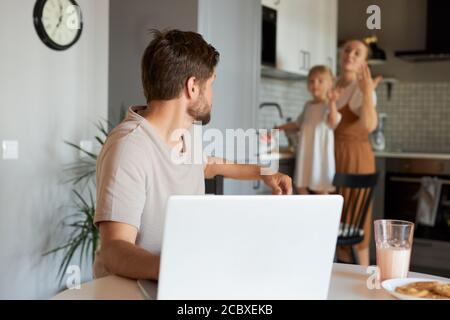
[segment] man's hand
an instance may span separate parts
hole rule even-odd
[[[284,174],[280,173],[276,173],[272,175],[261,175],[261,179],[266,185],[272,189],[272,194],[277,195],[291,195],[292,193],[292,179],[288,176]]]

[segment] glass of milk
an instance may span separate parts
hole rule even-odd
[[[376,220],[374,223],[374,231],[376,246],[376,255],[377,265],[379,269],[379,277],[380,281],[396,278],[406,278],[408,274],[410,262],[411,250],[413,241],[414,223],[400,220],[384,220]]]

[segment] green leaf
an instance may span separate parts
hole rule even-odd
[[[60,283],[61,283],[63,279],[68,266],[71,261],[73,256],[75,252],[79,246],[82,239],[78,238],[72,243],[72,245],[65,256],[62,263],[61,262],[60,268],[58,273],[60,274]]]
[[[74,189],[72,190],[73,192],[79,200],[80,200],[84,207],[89,207],[87,203],[80,194],[77,190]]]
[[[105,141],[100,138],[101,137],[95,136],[95,138],[99,143],[99,144],[103,146],[105,142]]]
[[[97,159],[97,155],[86,150],[82,148],[76,144],[67,141],[63,141],[68,145],[71,146],[80,151],[91,157],[91,158],[96,160]]]
[[[89,206],[90,211],[92,208],[95,208],[95,203],[92,191],[89,188],[90,207]]]
[[[102,122],[98,121],[98,123],[96,125],[97,129],[106,137],[109,135],[105,127]],[[108,121],[107,122],[110,126],[110,122]],[[112,128],[112,125],[111,126]]]
[[[56,248],[43,253],[43,256],[47,256],[47,255],[55,253],[68,247],[72,244],[70,243],[63,245]]]
[[[79,257],[80,264],[80,268],[83,264],[83,258],[84,252],[84,248],[86,244],[87,239],[87,235],[85,234],[83,234],[81,245],[80,254],[80,259]]]
[[[76,176],[67,181],[68,182],[73,183],[71,184],[76,185],[78,184],[85,179],[88,181],[92,178],[96,171],[94,170],[90,170],[82,174]]]

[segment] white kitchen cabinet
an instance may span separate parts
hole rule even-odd
[[[316,11],[315,16],[317,17],[314,30],[316,40],[311,41],[311,66],[320,64],[329,66],[335,75],[336,70],[337,48],[337,0],[315,0],[315,9]]]
[[[329,66],[335,73],[336,65],[337,27],[337,0],[262,0],[262,4],[277,10],[277,68],[285,71],[294,72],[302,75],[306,75],[311,67],[318,64],[323,64]]]
[[[271,7],[277,10],[277,30],[276,53],[276,67],[282,70],[297,73],[299,72],[299,58],[298,53],[300,49],[300,41],[295,41],[303,38],[300,34],[300,29],[298,26],[298,20],[303,19],[299,15],[296,8],[296,0],[281,1],[268,0],[270,1],[262,1]]]

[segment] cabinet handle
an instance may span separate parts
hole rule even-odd
[[[308,53],[306,50],[304,53],[304,69],[307,71],[309,69],[308,66],[308,59],[309,61],[308,57]]]
[[[303,52],[301,49],[299,52],[299,70],[302,70],[303,68],[304,59],[303,56]]]
[[[303,50],[300,50],[300,59],[301,61],[299,69],[302,70],[306,70],[307,68],[306,64],[307,52]]]
[[[256,190],[260,188],[260,180],[256,180],[258,181],[254,181],[253,184],[253,189]]]
[[[419,241],[416,239],[414,239],[414,241],[415,243],[413,244],[417,246],[429,248],[433,246],[433,244],[428,242],[421,242],[419,239]]]

